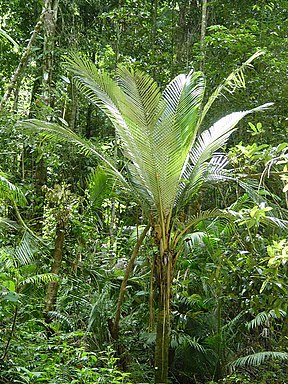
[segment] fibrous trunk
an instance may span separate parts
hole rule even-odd
[[[169,360],[168,362],[170,339],[170,311],[171,289],[171,285],[173,270],[173,255],[170,251],[166,251],[162,254],[159,254],[155,261],[155,267],[156,281],[158,293],[158,309],[157,320],[156,335],[155,358],[155,384],[164,384],[168,383],[168,378]]]

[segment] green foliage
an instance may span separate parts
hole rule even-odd
[[[278,359],[284,361],[288,359],[288,353],[283,352],[279,352],[265,351],[266,352],[261,352],[239,358],[236,360],[231,364],[232,367],[251,366],[256,366],[262,364],[268,359],[273,359],[277,360]]]
[[[29,334],[26,335],[26,340],[29,340],[29,348],[25,351],[21,348],[6,365],[2,366],[2,372],[5,372],[5,377],[13,382],[32,383],[44,382],[48,383],[89,383],[118,384],[122,383],[131,384],[128,373],[123,373],[117,369],[117,359],[113,356],[114,352],[111,346],[97,353],[85,350],[84,346],[77,346],[77,342],[83,338],[83,334],[75,332],[76,333],[70,333],[62,337],[56,336],[51,339],[49,343],[39,334],[34,336],[34,340],[28,338]],[[29,364],[29,357],[32,359]]]
[[[0,198],[1,202],[0,271],[0,357],[0,382],[43,383],[151,383],[154,369],[152,356],[155,343],[154,318],[151,303],[158,301],[150,272],[156,252],[156,244],[149,238],[144,244],[126,288],[118,344],[110,348],[111,336],[110,329],[127,260],[148,216],[147,207],[162,206],[178,215],[169,234],[171,242],[176,248],[178,261],[173,280],[171,344],[169,353],[171,381],[180,384],[210,383],[277,384],[286,382],[287,334],[287,209],[288,205],[287,146],[287,57],[287,1],[240,0],[235,2],[225,0],[209,3],[204,52],[200,52],[201,2],[181,1],[62,1],[50,57],[46,37],[48,30],[42,30],[35,41],[21,81],[16,83],[6,109],[0,115]],[[23,52],[43,6],[38,0],[28,2],[1,0],[0,6],[0,92],[2,96],[19,62],[19,52]],[[68,219],[58,294],[54,309],[44,319],[42,311],[47,283],[57,278],[49,273],[57,223]],[[38,136],[26,136],[14,128],[15,121],[32,118],[44,119],[45,123],[33,119],[26,124],[42,133]],[[69,56],[71,48],[87,61],[73,57],[72,71],[78,78],[71,79],[60,59]],[[274,100],[275,106],[260,118],[255,106]],[[235,130],[234,122],[252,110],[256,113],[256,118],[240,124],[241,129]],[[43,94],[49,64],[52,68],[49,80],[50,105]],[[117,133],[102,111],[94,107],[93,101],[101,105],[114,121]],[[196,70],[201,66],[207,74],[204,97],[202,75]],[[118,119],[116,107],[125,117],[125,124]],[[231,114],[231,109],[244,110],[243,115]],[[171,105],[161,115],[163,101]],[[255,63],[244,61],[254,52]],[[76,82],[87,99],[75,91]],[[104,91],[108,92],[111,98],[103,101]],[[229,149],[228,157],[217,151]],[[84,154],[91,157],[78,157],[78,149]],[[149,98],[146,92],[149,88],[154,89]],[[159,144],[151,145],[152,135]],[[187,73],[172,80],[177,73]],[[187,158],[192,141],[194,148]],[[76,149],[66,141],[76,144]]]

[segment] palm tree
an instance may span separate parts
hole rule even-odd
[[[215,91],[204,106],[202,105],[205,87],[203,73],[192,71],[187,75],[183,74],[176,77],[163,91],[150,76],[139,70],[129,70],[123,65],[118,66],[115,81],[107,73],[98,71],[94,64],[75,55],[68,59],[68,68],[72,73],[80,91],[102,110],[111,121],[121,142],[121,146],[126,162],[125,176],[121,173],[88,142],[66,128],[60,127],[55,124],[34,120],[25,122],[24,126],[42,131],[48,135],[57,136],[74,142],[85,151],[91,151],[102,159],[113,173],[133,194],[142,206],[147,222],[151,225],[158,250],[155,260],[155,277],[158,307],[157,312],[156,346],[155,351],[155,383],[168,383],[168,356],[170,328],[170,306],[173,272],[179,251],[179,245],[183,236],[195,223],[203,218],[229,215],[228,213],[217,209],[194,216],[186,224],[179,227],[177,220],[186,205],[191,203],[204,183],[227,180],[231,180],[231,173],[225,169],[227,161],[225,156],[216,152],[225,144],[240,119],[252,112],[265,109],[268,104],[247,111],[235,112],[223,117],[209,128],[199,133],[204,118],[216,98],[225,91],[231,91],[240,86],[244,86],[243,70],[261,53],[257,53],[231,74]]]

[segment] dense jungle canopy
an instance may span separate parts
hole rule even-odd
[[[248,0],[150,0],[0,0],[0,378],[0,383],[211,384],[288,384],[288,276],[288,80],[288,1]]]

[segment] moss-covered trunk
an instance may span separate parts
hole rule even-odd
[[[53,263],[51,273],[58,275],[60,271],[62,261],[64,244],[65,237],[66,223],[61,222],[57,224],[55,246],[53,256]],[[44,307],[44,312],[46,320],[49,322],[48,313],[49,311],[53,310],[57,295],[58,287],[59,284],[58,281],[50,281],[48,285]]]

